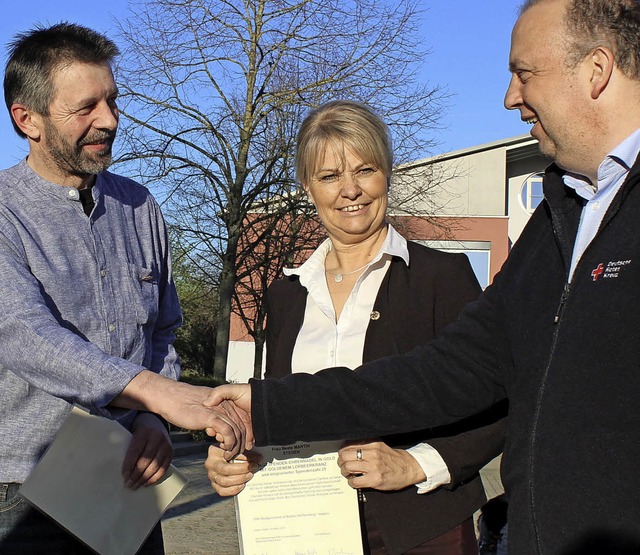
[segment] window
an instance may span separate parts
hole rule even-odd
[[[543,183],[543,173],[534,173],[525,179],[521,189],[520,201],[525,211],[532,213],[542,201],[544,199],[542,183]]]
[[[466,254],[478,281],[484,290],[489,284],[490,280],[490,255],[491,243],[487,241],[416,241],[426,246],[447,252],[461,253]]]

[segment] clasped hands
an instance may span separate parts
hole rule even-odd
[[[183,428],[195,430],[203,430],[217,441],[224,454],[226,460],[234,459],[245,450],[252,449],[254,442],[253,432],[251,422],[251,390],[249,385],[224,385],[212,389],[207,387],[189,386],[189,396],[178,399],[178,403],[182,405],[182,409],[176,408],[167,420]]]

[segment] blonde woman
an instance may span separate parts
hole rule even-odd
[[[386,125],[369,107],[354,102],[336,101],[321,106],[305,119],[298,134],[296,166],[297,177],[312,201],[329,236],[299,269],[285,269],[285,278],[274,283],[268,290],[266,378],[279,378],[293,372],[313,373],[325,367],[340,366],[355,368],[377,358],[402,353],[430,340],[455,319],[464,305],[476,298],[481,291],[466,256],[437,251],[405,240],[386,220],[392,161],[391,143]],[[487,500],[477,471],[503,450],[505,420],[486,414],[456,426],[346,444],[339,452],[339,465],[350,485],[362,491],[363,537],[367,553],[388,553],[478,555],[472,515]],[[233,464],[226,463],[220,450],[212,446],[206,465],[213,486],[220,495],[239,494],[257,466],[248,452]]]

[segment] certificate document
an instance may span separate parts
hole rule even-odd
[[[357,491],[350,487],[342,475],[336,461],[340,442],[325,442],[305,443],[301,442],[293,445],[255,448],[263,457],[260,469],[236,498],[236,511],[238,522],[239,544],[243,555],[295,555],[299,554],[328,555],[362,555],[363,551],[360,526]]]

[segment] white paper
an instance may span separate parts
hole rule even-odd
[[[357,491],[351,488],[341,473],[336,461],[340,442],[316,442],[291,445],[256,448],[263,456],[262,467],[247,484],[245,488],[236,498],[236,511],[241,551],[243,555],[312,555],[361,555],[363,551],[360,527]]]
[[[92,549],[103,555],[133,555],[159,520],[163,512],[184,486],[188,480],[172,465],[160,483],[133,491],[125,488],[121,470],[131,434],[118,423],[105,418],[94,416],[75,406],[57,436],[37,466],[21,487],[20,492],[31,504],[48,515]]]

